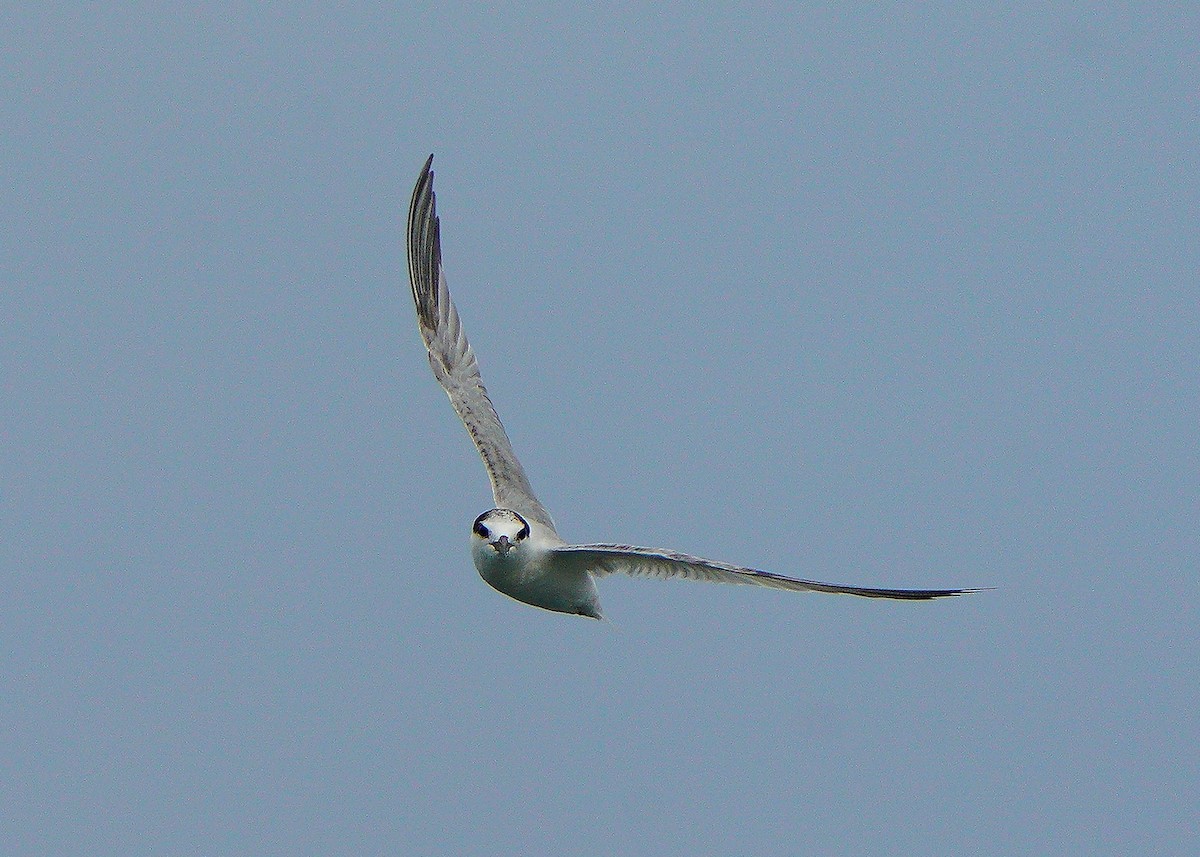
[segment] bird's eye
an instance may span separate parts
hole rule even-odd
[[[489,531],[486,525],[480,520],[476,520],[473,530],[476,534],[485,539],[489,538]]]

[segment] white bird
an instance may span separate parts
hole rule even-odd
[[[449,293],[442,263],[439,220],[436,213],[431,154],[417,180],[411,200],[407,230],[408,269],[420,332],[428,349],[430,366],[476,446],[489,476],[496,507],[479,515],[472,526],[471,545],[473,561],[481,577],[497,590],[517,600],[552,611],[602,618],[595,578],[617,573],[643,577],[672,578],[756,585],[788,590],[847,594],[875,598],[925,600],[977,591],[972,589],[884,589],[850,586],[794,578],[665,550],[618,544],[567,544],[557,532],[550,514],[536,497],[484,387],[476,359]]]

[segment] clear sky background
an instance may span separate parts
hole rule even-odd
[[[0,309],[3,427],[0,437],[0,851],[7,855],[758,854],[1192,855],[1200,836],[1197,527],[1200,516],[1200,81],[1195,7],[959,4],[837,12],[780,3],[683,12],[630,3],[595,12],[527,3],[519,13],[480,6],[133,6],[5,12],[0,23]],[[427,367],[406,284],[402,229],[412,183],[433,151],[448,276],[490,390],[535,486],[568,539],[632,541],[835,582],[908,587],[995,586],[969,598],[910,604],[676,582],[603,580],[607,624],[543,612],[505,599],[478,579],[467,550],[470,522],[492,504],[478,456]]]

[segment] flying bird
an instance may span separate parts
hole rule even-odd
[[[972,589],[882,589],[818,582],[719,562],[673,551],[620,544],[567,544],[558,534],[550,514],[535,495],[482,382],[480,369],[448,290],[443,265],[430,155],[418,178],[411,199],[407,227],[408,270],[420,333],[428,350],[429,363],[478,450],[488,474],[496,507],[477,516],[471,528],[471,555],[481,578],[495,589],[519,601],[552,611],[602,618],[596,579],[612,574],[748,584],[786,590],[831,593],[901,600],[927,600],[977,591]]]

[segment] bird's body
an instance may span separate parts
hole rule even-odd
[[[599,594],[591,574],[584,568],[572,566],[559,560],[555,551],[565,543],[554,531],[536,522],[527,522],[509,511],[497,509],[484,513],[477,521],[472,534],[472,559],[482,578],[495,589],[517,600],[553,611],[600,618]],[[513,548],[498,549],[492,545],[506,537]],[[529,526],[529,534],[517,539],[521,526]]]
[[[441,259],[440,228],[432,186],[431,155],[417,180],[409,209],[407,243],[409,275],[420,332],[429,352],[430,365],[479,451],[490,479],[496,507],[479,516],[472,528],[472,557],[479,574],[490,586],[517,600],[552,611],[601,618],[595,578],[614,573],[650,577],[670,577],[756,585],[798,591],[812,591],[904,600],[926,600],[975,591],[967,589],[885,589],[858,587],[794,578],[665,550],[615,544],[568,545],[558,534],[553,519],[535,496],[481,380],[478,365],[448,291]]]

